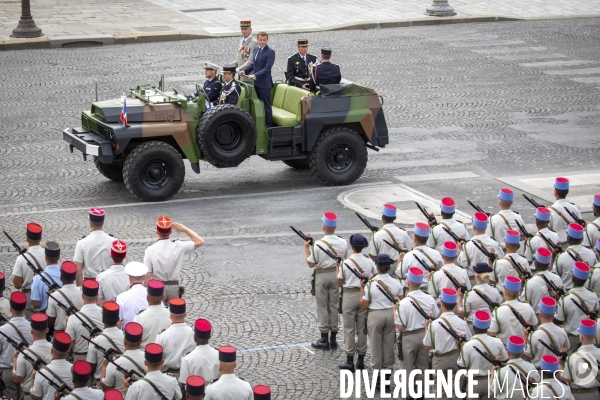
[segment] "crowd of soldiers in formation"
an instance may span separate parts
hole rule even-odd
[[[211,323],[205,319],[196,319],[192,328],[186,324],[186,302],[179,282],[184,257],[205,243],[197,233],[165,216],[159,216],[156,225],[157,242],[145,249],[144,262],[124,262],[127,255],[127,244],[102,231],[106,212],[98,207],[89,211],[90,234],[77,241],[73,261],[61,261],[61,245],[55,241],[46,241],[42,246],[42,226],[29,222],[26,231],[27,249],[23,249],[7,234],[19,252],[12,274],[15,291],[6,299],[0,296],[0,365],[3,394],[8,399],[57,400],[63,397],[68,400],[131,400],[212,399],[216,400],[271,399],[271,389],[265,385],[253,386],[235,375],[237,348],[223,345],[218,350],[208,345],[212,332]],[[186,234],[190,240],[169,240],[173,229]],[[0,289],[5,289],[5,275],[0,273]]]
[[[600,331],[597,327],[600,293],[600,195],[595,195],[592,204],[595,221],[584,222],[577,207],[566,200],[569,190],[569,179],[555,178],[554,191],[556,202],[547,208],[528,198],[536,207],[535,222],[538,232],[527,232],[522,216],[511,210],[515,193],[506,187],[499,190],[497,214],[485,213],[479,208],[472,218],[472,236],[463,223],[453,219],[456,204],[452,198],[443,198],[440,205],[442,221],[423,210],[429,223],[416,222],[413,237],[395,225],[396,207],[390,204],[383,205],[381,229],[359,216],[373,233],[370,242],[360,234],[351,235],[348,242],[336,234],[337,215],[329,211],[322,216],[324,238],[317,240],[298,231],[305,241],[306,263],[312,269],[320,338],[311,345],[322,350],[337,349],[338,312],[342,315],[344,360],[338,368],[352,370],[364,369],[368,337],[370,350],[370,366],[373,371],[394,368],[396,329],[398,334],[396,347],[401,369],[409,376],[411,371],[431,368],[441,375],[460,369],[477,370],[475,392],[482,398],[519,398],[520,393],[532,398],[599,399],[600,375],[590,380],[578,375],[582,364],[590,366],[600,365]],[[556,370],[563,370],[558,380],[552,379]],[[509,383],[500,388],[495,377]],[[513,387],[524,387],[524,391],[511,392]]]

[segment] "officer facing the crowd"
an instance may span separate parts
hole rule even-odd
[[[310,70],[315,63],[316,65],[317,59],[315,55],[308,54],[308,39],[297,39],[298,52],[289,57],[287,63],[287,69],[285,74],[286,80],[289,85],[295,86],[306,90],[310,89],[309,81],[310,79]]]
[[[235,67],[231,64],[226,64],[222,67],[223,73],[223,78],[225,82],[220,93],[219,97],[218,104],[229,104],[236,105],[239,99],[241,92],[241,87],[238,83],[234,78],[235,71]]]
[[[77,285],[80,286],[84,278],[90,278],[95,279],[100,272],[109,269],[111,265],[110,253],[111,245],[115,238],[105,233],[103,229],[105,218],[105,211],[100,208],[90,208],[88,215],[91,234],[83,237],[77,242],[73,259],[78,268]]]
[[[253,390],[250,384],[244,380],[236,376],[234,372],[236,367],[236,349],[231,346],[221,346],[219,349],[219,355],[221,378],[212,382],[206,389],[206,400],[251,400],[253,395]]]
[[[30,315],[35,312],[31,303],[31,287],[34,274],[32,269],[28,264],[25,257],[35,266],[43,270],[46,268],[46,264],[44,248],[40,246],[42,235],[42,229],[41,225],[34,223],[28,223],[26,229],[26,239],[28,246],[25,256],[19,255],[16,259],[12,273],[13,277],[13,283],[16,289],[20,290],[27,295],[27,308],[24,316],[29,319]]]
[[[320,63],[314,66],[312,70],[309,83],[310,91],[315,92],[320,89],[320,85],[339,84],[341,80],[341,74],[339,66],[330,62],[332,53],[332,48],[328,46],[323,46],[321,49]]]

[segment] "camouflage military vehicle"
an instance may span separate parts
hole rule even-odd
[[[71,152],[76,149],[82,152],[84,160],[90,155],[101,174],[114,181],[123,181],[130,192],[142,201],[160,201],[168,199],[178,192],[184,181],[185,169],[183,159],[187,159],[195,173],[200,173],[200,160],[221,168],[235,167],[254,154],[270,161],[281,161],[293,168],[311,170],[313,175],[326,185],[347,185],[359,178],[365,169],[367,161],[367,147],[375,150],[388,144],[388,132],[380,98],[374,90],[346,81],[339,85],[324,86],[318,96],[280,82],[272,89],[273,128],[266,128],[263,103],[259,100],[251,85],[240,83],[242,91],[237,105],[224,104],[207,109],[204,92],[193,102],[176,90],[165,92],[161,83],[156,87],[147,85],[129,89],[126,104],[128,127],[121,122],[122,100],[97,101],[81,115],[81,127],[68,128],[63,131],[63,138],[69,145]]]

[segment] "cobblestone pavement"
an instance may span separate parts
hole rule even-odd
[[[167,74],[169,85],[191,92],[201,75],[204,61],[225,62],[232,58],[233,38],[82,49],[44,50],[0,53],[0,92],[0,226],[23,241],[25,223],[33,220],[44,225],[44,239],[56,239],[64,244],[64,259],[71,259],[77,238],[87,233],[86,208],[104,205],[108,216],[106,230],[131,244],[128,260],[142,260],[144,248],[152,242],[154,219],[164,212],[200,233],[208,242],[186,261],[183,281],[186,286],[190,321],[202,315],[215,325],[212,345],[230,344],[242,349],[239,373],[253,384],[266,383],[273,387],[276,399],[339,399],[339,363],[343,358],[342,352],[313,351],[306,343],[317,338],[316,316],[309,290],[310,271],[303,262],[301,242],[287,227],[293,225],[308,233],[320,230],[320,212],[331,209],[339,213],[341,234],[367,233],[353,213],[339,203],[337,195],[358,185],[399,184],[402,177],[414,176],[405,184],[437,200],[444,195],[454,195],[463,211],[470,212],[466,197],[487,208],[495,205],[500,182],[495,177],[599,172],[600,152],[600,54],[599,50],[600,26],[597,19],[513,22],[319,33],[308,35],[314,46],[326,41],[334,46],[334,61],[340,64],[344,77],[376,89],[384,98],[391,145],[377,154],[370,151],[367,171],[353,187],[331,188],[319,186],[307,172],[292,170],[281,163],[252,158],[235,169],[217,170],[202,163],[200,176],[189,169],[183,189],[172,201],[162,204],[138,204],[122,186],[101,177],[91,162],[69,152],[61,137],[62,128],[77,125],[81,110],[89,107],[94,95],[94,79],[98,79],[100,99],[112,98],[136,84],[158,81],[161,73]],[[274,76],[282,79],[285,58],[293,52],[296,35],[278,35],[271,39],[277,54]],[[16,254],[5,239],[0,239],[0,270],[9,273]],[[471,171],[478,177],[432,180],[431,174],[448,174]],[[530,224],[532,209],[519,199],[516,205]],[[596,181],[579,189],[581,196],[600,191]]]
[[[233,0],[226,3],[199,3],[194,0],[113,0],[103,3],[93,0],[34,0],[32,4],[32,11],[35,21],[48,38],[112,35],[168,35],[180,32],[201,35],[227,35],[239,33],[239,19],[251,19],[256,30],[266,30],[272,33],[279,32],[316,31],[344,27],[349,25],[387,23],[394,21],[437,20],[424,14],[426,9],[432,4],[432,0],[372,0],[368,2],[355,2],[344,0],[330,0],[326,2],[312,0],[299,3],[291,0],[258,0],[249,5],[247,1]],[[600,0],[530,0],[526,2],[519,0],[505,0],[501,2],[484,2],[477,0],[451,0],[450,3],[457,13],[457,18],[497,16],[507,18],[548,18],[599,15]],[[10,35],[17,23],[21,12],[19,0],[0,0],[0,40],[11,40]]]

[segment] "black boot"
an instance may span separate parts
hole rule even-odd
[[[340,369],[354,371],[354,367],[353,356],[347,356],[347,358],[346,362],[340,363],[339,366]]]
[[[361,370],[365,369],[364,360],[365,355],[358,355],[358,359],[356,364],[356,368],[357,370]]]
[[[338,345],[337,344],[336,338],[337,332],[331,332],[330,341],[330,345],[331,349],[337,349]]]
[[[311,346],[318,349],[329,350],[328,333],[321,333],[321,338],[315,342],[311,342]]]

